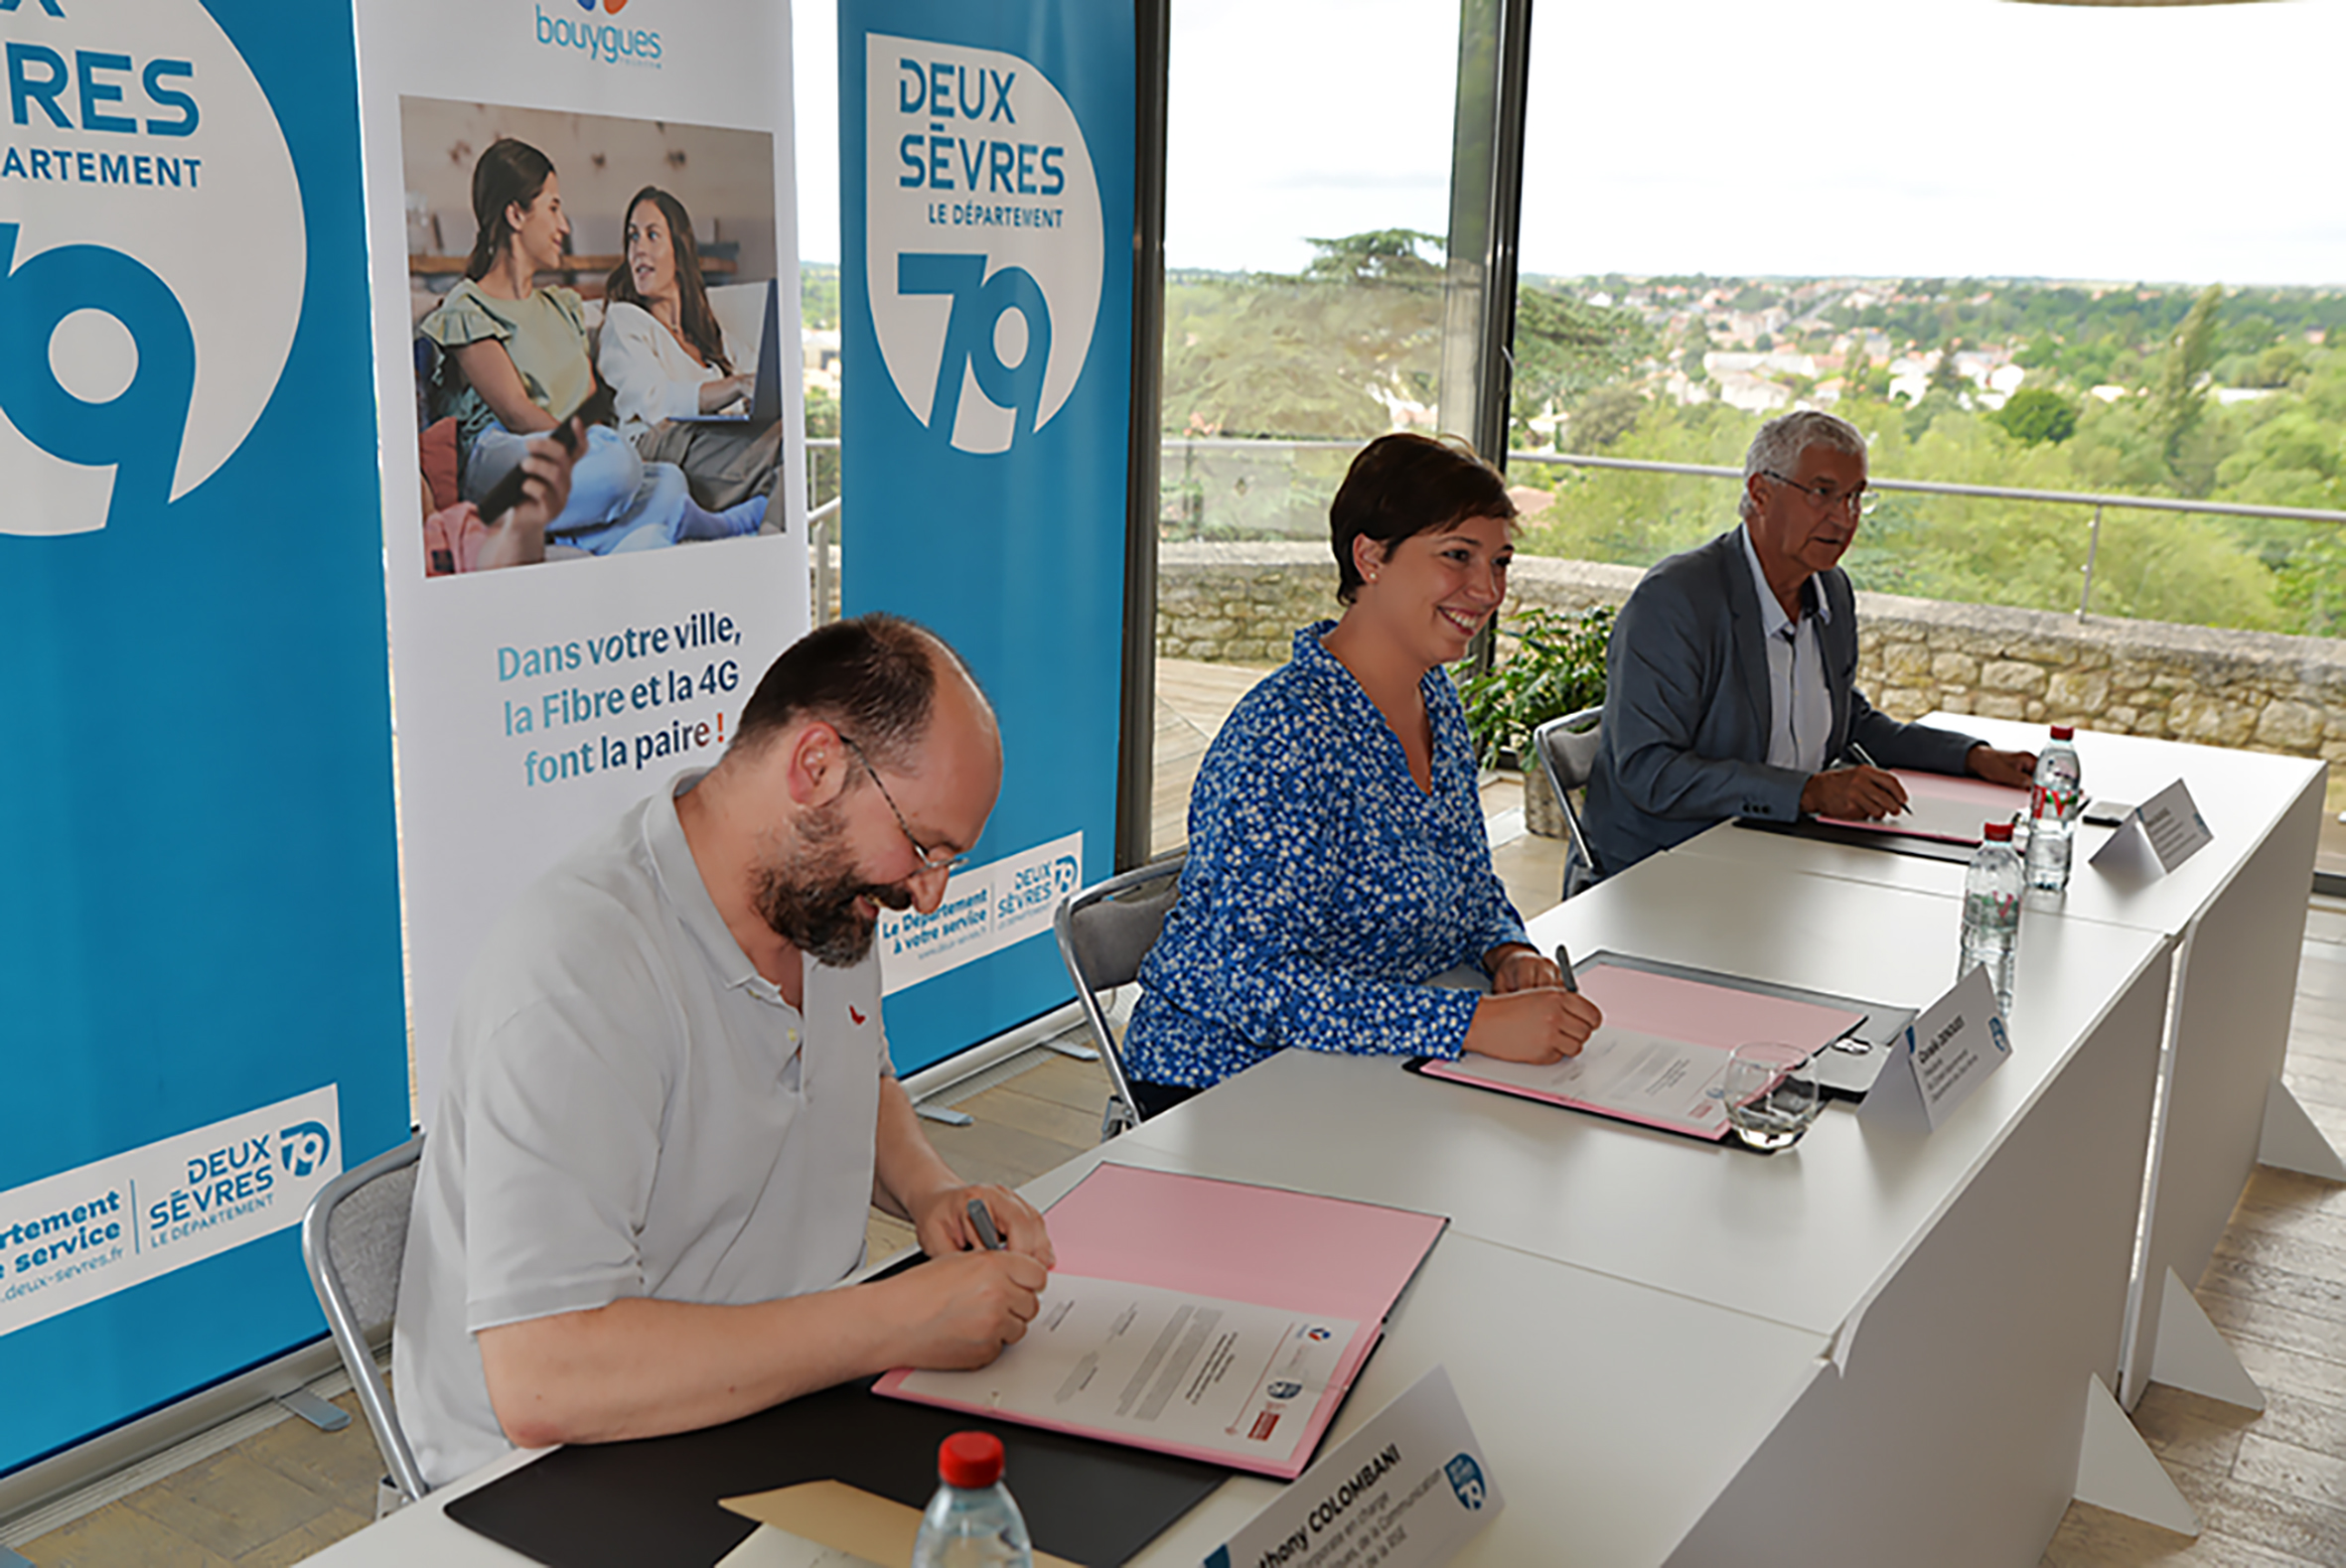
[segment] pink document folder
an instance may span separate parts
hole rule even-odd
[[[1816,1051],[1863,1022],[1863,1014],[1611,963],[1593,962],[1575,974],[1578,988],[1604,1015],[1605,1025],[1727,1053],[1746,1042],[1775,1041]],[[1455,1062],[1425,1062],[1421,1073],[1716,1142],[1729,1131],[1722,1116],[1707,1128],[1661,1121],[1615,1106],[1487,1077],[1476,1066],[1487,1059],[1468,1057]]]
[[[1895,816],[1873,820],[1821,816],[1818,820],[1835,825],[1979,846],[1984,823],[2005,821],[2028,812],[2031,791],[1992,784],[1974,778],[1890,769],[1906,790],[1910,809]]]
[[[890,1371],[874,1387],[882,1394],[981,1413],[989,1417],[1117,1442],[1291,1480],[1307,1467],[1323,1433],[1383,1331],[1383,1321],[1448,1222],[1443,1216],[1277,1189],[1103,1163],[1050,1209],[1047,1216],[1059,1274],[1136,1284],[1349,1321],[1360,1326],[1339,1356],[1328,1386],[1304,1418],[1304,1434],[1287,1459],[1252,1463],[1230,1452],[1147,1440],[1059,1421],[974,1399],[959,1401],[926,1396],[902,1387],[909,1369]]]

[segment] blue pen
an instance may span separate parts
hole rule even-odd
[[[1004,1250],[1004,1244],[996,1229],[989,1211],[981,1200],[973,1199],[966,1204],[966,1212],[985,1250]]]

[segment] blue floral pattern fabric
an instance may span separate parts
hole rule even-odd
[[[1432,792],[1418,789],[1399,742],[1354,677],[1320,642],[1333,621],[1296,633],[1292,660],[1246,695],[1219,733],[1196,780],[1190,810],[1190,846],[1177,901],[1138,978],[1143,991],[1123,1047],[1128,1074],[1142,1081],[1206,1087],[1286,1048],[1456,1059],[1479,998],[1423,982],[1527,934],[1491,866],[1473,758],[1461,704],[1445,670],[1432,669],[1420,684],[1432,731]]]

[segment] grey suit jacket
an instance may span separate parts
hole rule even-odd
[[[1807,773],[1765,764],[1772,715],[1761,605],[1736,527],[1703,545],[1661,562],[1646,575],[1618,615],[1608,648],[1608,679],[1598,751],[1587,791],[1583,830],[1604,874],[1615,873],[1729,816],[1794,821]],[[1853,685],[1858,649],[1852,588],[1837,567],[1815,578],[1831,615],[1818,629],[1833,718],[1826,758],[1837,761],[1851,736],[1882,766],[1961,774],[1975,738],[1897,721],[1875,711]]]

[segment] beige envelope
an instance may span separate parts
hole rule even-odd
[[[722,1507],[797,1536],[884,1565],[909,1564],[921,1517],[920,1510],[829,1479],[721,1500]],[[1038,1551],[1033,1555],[1037,1568],[1080,1568],[1069,1561]]]

